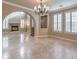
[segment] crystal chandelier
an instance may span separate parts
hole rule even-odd
[[[39,5],[34,7],[34,10],[36,14],[42,15],[46,15],[48,11],[48,8],[45,4],[44,5],[42,0],[40,0],[40,4]]]

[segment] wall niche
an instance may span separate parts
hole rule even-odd
[[[47,15],[43,15],[45,16],[41,16],[41,28],[47,28]]]

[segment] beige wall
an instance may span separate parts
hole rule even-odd
[[[58,12],[50,13],[49,16],[49,32],[48,30],[49,35],[61,37],[68,39],[75,40],[77,39],[77,34],[75,33],[66,33],[64,30],[64,23],[65,21],[64,16],[64,12],[70,10],[76,10],[76,8],[72,8],[72,9],[63,10]],[[54,29],[54,17],[52,16],[56,13],[62,13],[63,17],[62,18],[62,31],[60,32],[55,32]]]
[[[2,11],[3,9],[2,14],[3,18],[2,16],[3,19],[8,15],[13,12],[20,11],[26,12],[26,15],[28,13],[35,18],[36,17],[33,11],[32,11],[28,9],[24,9],[17,6],[17,8],[15,5],[11,5],[3,3],[2,4]]]

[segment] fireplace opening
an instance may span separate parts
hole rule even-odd
[[[19,31],[19,26],[11,26],[11,31]]]

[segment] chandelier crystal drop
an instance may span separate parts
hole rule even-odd
[[[34,10],[36,14],[42,15],[46,15],[48,12],[48,7],[44,4],[43,4],[42,0],[40,0],[40,4],[39,5],[34,7]]]

